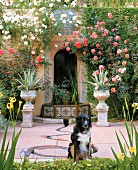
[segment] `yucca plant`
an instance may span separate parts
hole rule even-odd
[[[17,81],[20,85],[19,84],[18,88],[20,91],[25,90],[25,91],[32,90],[36,90],[41,89],[41,82],[42,78],[38,78],[37,80],[36,76],[36,72],[34,70],[28,69],[28,70],[23,72],[23,76],[19,75],[19,79],[16,79]]]
[[[105,70],[104,71],[104,67],[103,65],[99,65],[99,70],[97,70],[93,73],[91,79],[93,80],[91,81],[86,81],[86,83],[90,84],[95,87],[94,90],[100,90],[104,91],[109,89],[111,85],[112,87],[115,83],[116,82],[119,81],[119,77],[115,76],[114,75],[114,80],[116,81],[114,81],[112,80],[113,77],[112,77],[108,80],[107,74],[109,73]],[[110,82],[111,80],[113,81],[111,82]]]

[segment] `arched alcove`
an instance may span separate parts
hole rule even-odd
[[[77,82],[77,58],[75,54],[74,53],[70,53],[65,50],[67,49],[63,49],[59,50],[55,55],[54,60],[54,85],[59,85],[57,86],[61,89],[64,89],[68,91],[70,93],[72,93],[73,92],[72,81],[75,83],[76,83],[76,90],[78,90],[77,87],[78,87]],[[76,103],[78,100],[77,98]],[[77,92],[78,94],[78,91]]]

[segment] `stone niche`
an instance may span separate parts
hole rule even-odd
[[[51,42],[51,49],[45,52],[45,57],[47,58],[51,65],[50,66],[44,67],[41,66],[39,72],[39,76],[45,75],[44,76],[48,78],[49,78],[51,88],[52,87],[54,86],[54,65],[54,59],[57,53],[61,50],[65,50],[65,46],[64,43],[67,38],[66,36],[56,36]],[[84,82],[86,79],[86,68],[85,66],[80,59],[80,55],[82,54],[77,53],[73,55],[77,56],[76,57],[76,61],[77,77],[78,95],[78,99],[79,103],[87,103],[86,96],[86,88]],[[38,91],[36,101],[35,103],[34,116],[39,116],[41,112],[41,108],[44,103],[49,104],[51,104],[53,101],[53,90],[50,88],[45,87],[44,93],[43,91]],[[57,75],[55,76],[59,76],[61,75]]]

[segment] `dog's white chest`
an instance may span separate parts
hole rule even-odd
[[[82,133],[78,133],[78,141],[80,141],[80,145],[79,146],[81,155],[82,154],[84,154],[88,152],[87,144],[90,142],[91,132],[91,128],[86,134]]]
[[[81,144],[82,143],[86,145],[89,143],[90,135],[91,134],[88,134],[78,133],[78,142],[79,140]]]

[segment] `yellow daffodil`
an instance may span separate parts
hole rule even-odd
[[[10,99],[10,103],[12,103],[16,102],[16,98],[14,97],[10,97],[9,101]]]
[[[7,103],[7,107],[9,110],[13,108],[13,103]]]
[[[136,152],[136,148],[134,147],[130,147],[129,149],[130,153],[132,153]]]
[[[0,97],[4,96],[3,95],[2,91],[1,93],[0,91]]]
[[[124,156],[124,153],[118,153],[117,156],[119,160],[123,160]]]
[[[138,103],[133,103],[132,106],[133,107],[137,109],[138,109]]]

